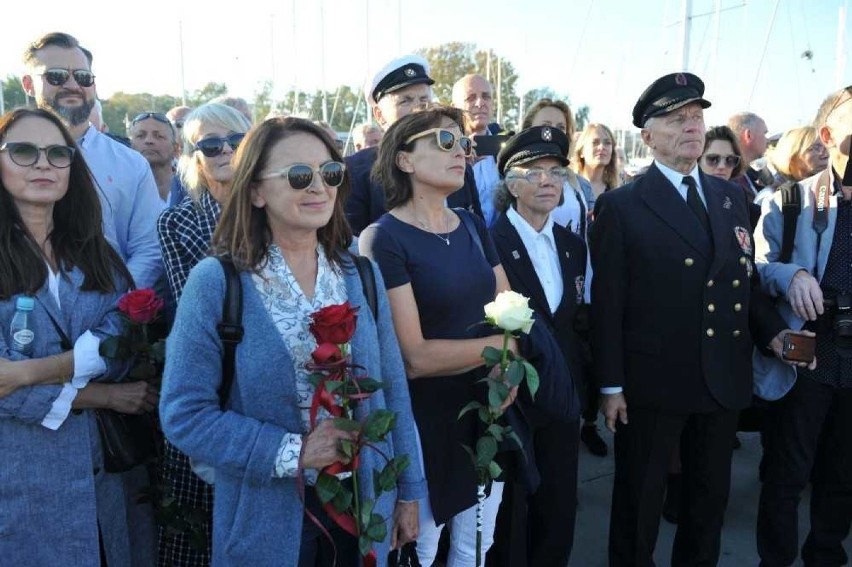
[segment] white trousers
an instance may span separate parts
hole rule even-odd
[[[476,567],[476,504],[454,516],[450,520],[450,548],[446,567]],[[440,537],[444,524],[436,527],[428,497],[419,501],[419,536],[417,540],[417,553],[422,567],[431,567],[436,557]],[[482,538],[482,562],[479,567],[483,566],[486,553],[492,544],[497,514],[502,498],[504,482],[492,482],[490,495],[484,500]]]

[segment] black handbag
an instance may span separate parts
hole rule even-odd
[[[388,567],[421,567],[416,551],[416,542],[409,542],[400,549],[391,551],[388,557]]]
[[[127,472],[133,468],[151,461],[157,456],[159,445],[158,428],[154,414],[126,414],[107,409],[95,409],[94,412],[101,442],[105,472],[113,473]],[[49,311],[45,310],[59,336],[61,348],[65,351],[74,349],[71,341]]]

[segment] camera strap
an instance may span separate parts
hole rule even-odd
[[[831,168],[826,168],[819,176],[816,187],[813,228],[817,235],[817,252],[816,256],[817,260],[814,269],[814,276],[819,281],[818,260],[822,235],[828,227],[830,204],[830,199],[833,189],[830,172]]]

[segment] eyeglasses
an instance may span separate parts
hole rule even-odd
[[[25,142],[8,142],[0,146],[0,152],[7,152],[11,160],[16,164],[23,167],[31,166],[37,163],[39,159],[40,152],[44,152],[47,160],[50,165],[59,168],[66,168],[71,165],[76,149],[65,145],[52,145],[41,147],[31,143]]]
[[[410,145],[414,140],[434,134],[437,145],[440,150],[447,152],[452,151],[457,141],[466,157],[471,155],[473,150],[473,143],[470,138],[463,136],[457,136],[451,131],[441,128],[433,128],[414,135],[405,140],[404,145]]]
[[[723,159],[724,160],[725,166],[729,168],[734,168],[739,165],[741,158],[735,155],[730,155],[724,156],[717,154],[707,154],[703,156],[705,163],[711,167],[717,167]]]
[[[73,74],[75,82],[81,87],[90,87],[94,84],[95,76],[91,71],[83,69],[77,69],[73,70],[58,68],[52,68],[46,70],[41,74],[50,85],[57,86],[61,86],[65,84]]]
[[[345,164],[340,162],[330,161],[321,165],[317,170],[313,170],[309,165],[303,164],[294,164],[277,171],[263,175],[258,179],[286,178],[291,187],[296,190],[302,190],[306,189],[312,185],[314,178],[314,174],[318,173],[323,183],[329,187],[339,187],[343,182],[345,175]]]
[[[215,157],[222,154],[225,142],[230,146],[232,150],[236,151],[238,147],[245,135],[244,133],[235,133],[225,137],[210,137],[199,140],[194,146],[195,150],[201,151],[204,156],[209,157]]]
[[[548,170],[541,168],[532,168],[525,171],[514,170],[508,175],[512,178],[522,178],[531,183],[537,184],[542,182],[545,178],[547,176],[558,181],[567,177],[568,173],[568,168],[562,167],[555,167]]]

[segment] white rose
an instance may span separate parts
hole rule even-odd
[[[510,332],[519,330],[524,333],[528,334],[534,322],[532,316],[534,312],[528,305],[528,298],[513,291],[503,291],[491,302],[484,306],[486,320],[491,324]]]

